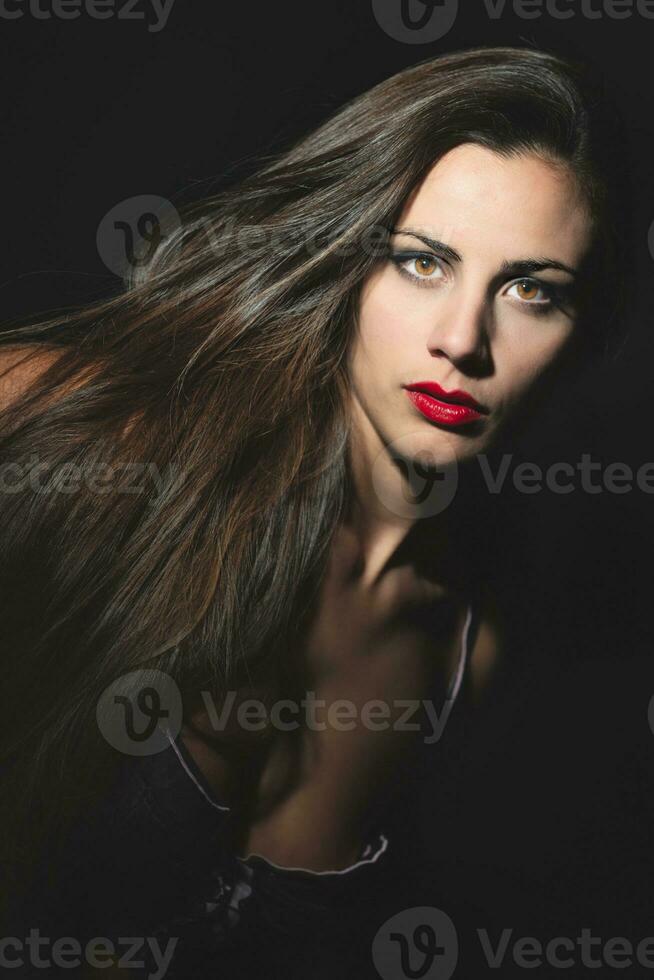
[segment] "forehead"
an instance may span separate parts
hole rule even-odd
[[[410,197],[396,226],[430,233],[461,251],[463,256],[489,252],[501,259],[516,259],[528,256],[545,255],[575,265],[588,245],[591,232],[591,222],[584,200],[579,196],[575,180],[568,170],[529,154],[506,158],[487,148],[473,144],[463,144],[446,153],[431,169]]]

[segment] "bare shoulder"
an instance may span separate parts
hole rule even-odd
[[[501,610],[492,589],[485,589],[483,593],[479,625],[471,654],[470,667],[473,691],[475,697],[480,695],[490,679],[493,671],[499,664],[503,653],[504,641],[504,631]]]
[[[62,352],[43,348],[34,345],[0,347],[0,410],[7,408],[27,391],[32,383],[50,367],[58,358]]]

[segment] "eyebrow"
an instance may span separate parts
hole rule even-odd
[[[501,275],[521,276],[547,269],[556,269],[567,273],[574,277],[578,274],[577,270],[557,260],[544,257],[502,262]],[[415,230],[391,228],[391,233],[409,235],[420,240],[429,246],[435,251],[454,262],[462,262],[462,257],[456,250],[446,244]]]

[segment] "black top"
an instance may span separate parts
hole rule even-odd
[[[326,872],[282,868],[255,854],[242,859],[227,845],[230,809],[219,802],[180,737],[169,737],[167,748],[155,754],[124,759],[110,792],[72,833],[54,891],[44,889],[30,899],[25,928],[38,928],[42,937],[74,937],[83,948],[90,938],[102,937],[133,972],[123,974],[170,980],[259,976],[273,947],[279,963],[305,937],[326,948],[354,929],[382,886],[393,841],[383,827],[372,829],[356,863],[346,869]],[[447,712],[458,696],[478,625],[478,609],[470,602],[462,637],[460,659],[448,693]],[[322,977],[321,965],[312,961],[311,977]],[[53,956],[49,975],[60,975]],[[61,976],[71,977],[71,967],[62,967]],[[52,947],[43,947],[44,958]]]

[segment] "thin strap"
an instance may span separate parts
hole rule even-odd
[[[171,732],[167,729],[166,734],[171,745],[177,757],[183,768],[193,782],[212,807],[223,812],[229,812],[231,808],[228,806],[220,804],[210,795],[192,771],[179,748],[176,740],[172,737]]]
[[[473,622],[475,606],[474,602],[470,601],[468,605],[464,627],[462,632],[462,636],[459,660],[456,671],[451,681],[448,692],[447,701],[453,704],[456,700],[459,693],[469,658],[470,650],[472,644],[470,641],[470,629]]]

